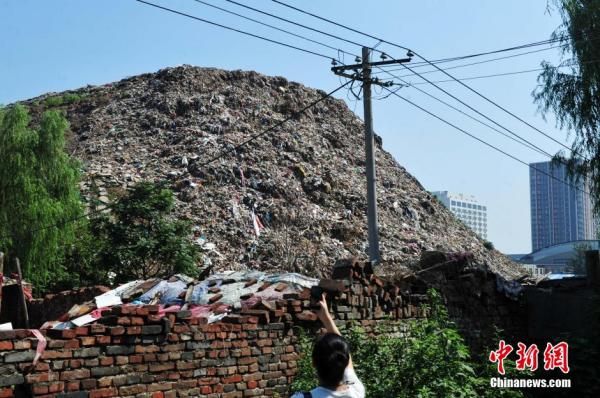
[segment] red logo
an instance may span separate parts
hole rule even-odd
[[[510,345],[506,345],[505,340],[500,340],[499,345],[499,349],[495,351],[490,351],[489,359],[492,363],[497,362],[497,368],[499,373],[503,375],[505,374],[504,366],[503,362],[513,350],[513,347]]]
[[[519,357],[516,362],[516,366],[517,370],[524,370],[528,368],[532,371],[537,370],[538,366],[538,358],[539,350],[536,344],[532,344],[529,348],[523,343],[519,342],[517,352],[516,352]]]
[[[558,367],[564,374],[569,373],[570,369],[568,363],[568,344],[565,342],[561,342],[553,346],[548,342],[544,354],[544,370],[552,370]]]
[[[544,370],[553,370],[557,368],[566,374],[570,371],[568,363],[568,344],[565,342],[560,342],[554,345],[548,342],[543,354],[544,364]],[[516,353],[518,357],[516,361],[516,369],[521,371],[528,369],[535,371],[538,367],[538,358],[540,351],[535,343],[528,347],[526,344],[519,342]],[[498,372],[503,375],[505,374],[504,361],[514,350],[512,345],[506,344],[504,340],[500,340],[498,350],[491,351],[489,355],[489,360],[493,363],[497,363]]]

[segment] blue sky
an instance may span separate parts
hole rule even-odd
[[[185,64],[232,69],[254,70],[270,75],[279,75],[328,92],[339,85],[326,60],[154,9],[131,0],[17,0],[3,0],[0,5],[0,102],[5,104],[53,91],[77,88],[89,84],[102,84],[169,66]],[[496,153],[394,97],[374,102],[374,124],[376,132],[383,137],[384,147],[429,190],[446,190],[471,194],[488,207],[488,238],[503,252],[526,252],[530,250],[530,232],[528,170],[525,166]],[[384,1],[360,2],[355,0],[315,1],[286,0],[292,4],[414,49],[431,60],[508,47],[547,39],[560,22],[556,11],[547,13],[547,0],[460,0]],[[467,81],[470,85],[562,142],[566,142],[566,132],[555,129],[553,120],[543,121],[530,95],[536,84],[536,72],[517,75]],[[526,149],[448,109],[411,88],[402,88],[401,94],[527,162],[546,160],[543,156]],[[191,0],[153,0],[158,3],[225,24],[335,56],[335,52],[222,13]],[[455,83],[440,83],[443,87],[504,125],[553,154],[561,147],[513,119]],[[452,70],[453,76],[464,77],[509,72],[537,68],[542,60],[557,61],[560,53],[554,49],[529,55]],[[373,41],[299,14],[267,0],[238,0],[367,45],[376,45]],[[206,1],[325,42],[353,53],[360,53],[360,48],[309,32],[240,8],[223,0]],[[453,101],[427,84],[419,87],[456,105]],[[363,105],[348,100],[343,92],[341,97],[360,115]],[[395,48],[380,46],[397,58],[405,54]],[[435,80],[446,80],[440,73],[430,73],[428,77]]]

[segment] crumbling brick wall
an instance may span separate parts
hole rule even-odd
[[[26,396],[47,397],[224,397],[287,396],[289,384],[296,372],[298,353],[296,326],[316,329],[315,314],[310,311],[309,289],[297,294],[288,294],[281,300],[269,302],[228,315],[217,323],[208,324],[205,318],[192,318],[189,310],[159,315],[159,306],[135,306],[127,305],[115,307],[96,323],[74,329],[45,331],[47,346],[38,363],[32,367],[38,341],[28,330],[0,332],[0,397]],[[428,316],[424,304],[424,286],[386,282],[373,275],[372,270],[353,262],[350,267],[341,267],[334,271],[334,277],[342,279],[321,281],[325,288],[345,287],[332,301],[331,307],[335,317],[341,322],[356,322],[372,333],[379,322],[402,322]],[[474,311],[495,307],[493,318],[498,316],[498,303],[492,296],[483,303],[476,303],[477,294],[466,298],[476,304]],[[465,278],[449,279],[447,289],[464,293],[473,287],[464,282]]]

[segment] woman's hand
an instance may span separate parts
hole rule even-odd
[[[326,298],[326,294],[324,293],[323,293],[319,302],[319,309],[315,311],[316,314],[319,319],[320,320],[325,324],[327,321],[331,319],[331,316],[328,309]]]

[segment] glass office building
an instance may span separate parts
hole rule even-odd
[[[530,163],[530,192],[532,251],[570,241],[596,239],[596,223],[593,216],[591,199],[584,191],[589,192],[588,184],[583,180],[575,182],[568,178],[566,167],[561,164],[554,164],[550,162]]]
[[[447,191],[437,191],[431,193],[435,196],[448,208],[454,213],[456,217],[462,221],[482,238],[487,240],[487,207],[478,203],[476,199],[472,196],[459,193],[451,193]]]

